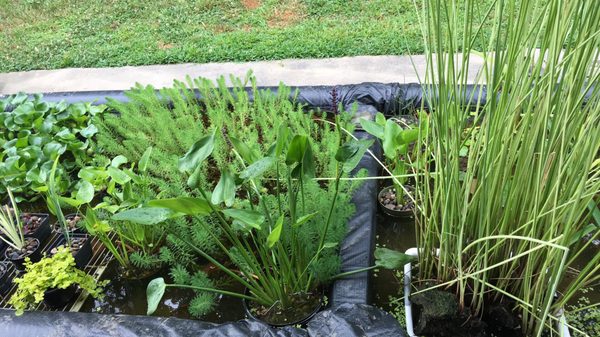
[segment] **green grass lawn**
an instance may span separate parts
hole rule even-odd
[[[71,67],[96,67],[194,62],[243,61],[292,58],[315,58],[362,55],[402,54],[423,51],[413,0],[144,0],[0,0],[0,72]]]

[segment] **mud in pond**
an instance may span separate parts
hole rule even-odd
[[[147,304],[146,297],[146,288],[149,281],[156,277],[163,277],[166,281],[170,282],[167,268],[162,269],[157,275],[144,280],[128,280],[120,278],[118,272],[118,264],[114,261],[109,264],[101,279],[111,280],[105,288],[105,297],[100,300],[89,297],[81,308],[80,312],[92,312],[106,314],[146,315]],[[188,313],[189,302],[195,297],[194,292],[190,290],[169,287],[156,311],[153,316],[173,317],[189,319],[195,318]],[[221,296],[217,300],[213,312],[201,318],[201,320],[217,323],[235,321],[245,318],[242,301],[231,297]],[[228,286],[226,290],[242,292],[238,284],[234,283]]]

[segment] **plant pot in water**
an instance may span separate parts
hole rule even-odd
[[[270,308],[266,308],[249,300],[243,299],[243,304],[246,316],[251,319],[262,321],[274,327],[279,327],[300,325],[304,325],[320,311],[323,305],[323,296],[322,292],[316,292],[314,293],[307,293],[297,294],[294,304],[291,309],[283,310],[276,306]],[[245,294],[250,294],[247,289]]]
[[[76,266],[80,269],[84,269],[87,264],[91,259],[93,254],[91,243],[91,238],[86,234],[80,234],[74,233],[70,235],[71,244],[70,249],[74,257]],[[49,252],[51,256],[55,254],[58,247],[61,246],[65,246],[67,241],[65,237],[61,236],[55,243],[51,245]]]
[[[5,262],[0,262],[0,295],[4,295],[10,288],[12,280],[10,276],[10,267],[9,263]]]
[[[82,227],[77,226],[79,222],[83,220],[83,217],[78,213],[72,213],[74,214],[69,214],[65,216],[65,218],[67,225],[67,229],[69,233],[85,233],[85,232]],[[53,224],[52,229],[53,232],[61,234],[64,234],[60,224],[58,221]]]
[[[77,291],[77,286],[74,284],[64,289],[54,288],[48,290],[44,292],[44,303],[49,307],[55,309],[63,308],[65,306],[73,299]]]
[[[414,204],[410,199],[405,196],[405,201],[402,206],[397,204],[395,187],[393,186],[388,186],[382,189],[381,190],[378,195],[378,202],[381,209],[384,213],[390,216],[402,218],[409,218],[414,216]],[[411,186],[406,188],[410,191],[413,190]]]
[[[10,261],[11,261],[17,270],[22,271],[25,269],[24,262],[25,264],[25,258],[29,257],[30,261],[33,263],[40,261],[42,256],[41,253],[41,245],[39,240],[35,238],[31,237],[25,237],[25,247],[20,250],[16,250],[12,247],[7,247],[3,255]]]
[[[415,329],[415,324],[417,324],[413,303],[411,299],[411,290],[415,288],[412,284],[412,265],[410,262],[404,265],[404,272],[403,287],[404,295],[405,317],[405,324],[407,333],[409,337],[414,337],[421,336],[421,334],[416,334]],[[570,337],[570,335],[565,317],[562,312],[558,314],[557,330],[561,333],[561,337]],[[517,321],[516,326],[516,330],[506,330],[499,334],[494,333],[491,335],[510,336],[515,336],[520,334],[519,324]],[[416,248],[410,248],[404,253],[418,258],[419,250]],[[463,326],[468,319],[461,318],[461,326]],[[438,290],[439,293],[446,293],[447,295],[454,296],[454,294]],[[496,320],[505,314],[496,314],[495,320]],[[436,290],[420,293],[424,294],[436,291]],[[439,310],[440,305],[438,304],[435,309]],[[446,329],[445,332],[448,333],[450,329]],[[439,248],[436,253],[439,255]],[[422,316],[422,312],[417,314]],[[450,335],[454,335],[451,332]]]
[[[24,234],[38,239],[42,245],[47,240],[51,233],[51,230],[49,222],[49,215],[42,213],[23,213],[20,215],[23,226],[23,230]]]

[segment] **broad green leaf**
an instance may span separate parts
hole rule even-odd
[[[378,138],[379,139],[383,139],[384,135],[384,127],[375,122],[365,119],[360,119],[360,123],[363,129],[370,134]]]
[[[380,112],[378,112],[375,117],[375,122],[380,125],[383,126],[385,125],[386,121],[385,115]]]
[[[44,155],[52,160],[56,159],[59,156],[63,154],[66,150],[66,145],[58,143],[59,142],[53,141],[43,146],[43,151]]]
[[[412,129],[403,129],[399,136],[400,138],[398,143],[402,144],[406,145],[414,142],[418,139],[419,133],[419,129],[414,128]]]
[[[131,177],[125,173],[121,170],[113,166],[108,166],[107,171],[111,178],[117,183],[121,185],[123,185],[131,180]]]
[[[112,219],[116,221],[127,221],[144,225],[154,225],[169,219],[177,215],[172,210],[167,208],[151,207],[142,207],[123,211],[116,214],[112,216]]]
[[[219,181],[214,190],[212,194],[211,200],[212,204],[218,205],[223,201],[227,207],[231,207],[235,200],[235,190],[236,192],[235,178],[229,169],[225,169],[221,174]]]
[[[281,124],[279,128],[276,142],[275,151],[275,155],[278,157],[282,154],[288,142],[290,133],[289,127],[285,124]]]
[[[302,163],[303,158],[305,153],[308,146],[308,137],[304,135],[297,135],[293,137],[293,138],[288,148],[286,159],[286,165],[292,165],[298,163]]]
[[[113,167],[118,168],[123,164],[127,163],[128,161],[128,160],[125,156],[121,155],[119,155],[112,159],[112,160],[110,165]]]
[[[293,224],[293,227],[298,227],[312,219],[315,216],[320,212],[313,212],[315,213],[308,214],[301,217],[296,220],[295,224]]]
[[[375,259],[375,265],[387,269],[397,269],[401,268],[407,263],[417,260],[414,256],[409,255],[393,250],[387,248],[383,248],[379,247],[381,248],[376,248],[374,253]]]
[[[281,215],[277,221],[275,227],[268,236],[267,241],[268,247],[271,248],[280,240],[283,224],[284,219],[284,215]]]
[[[387,120],[384,129],[384,136],[382,144],[383,151],[386,158],[393,160],[397,160],[397,151],[399,144],[400,135],[402,131],[401,127],[396,123],[392,120]]]
[[[72,207],[77,208],[81,206],[83,202],[77,199],[59,196],[58,199],[61,203],[66,204]],[[52,214],[56,214],[54,209],[51,210]],[[50,207],[50,204],[47,205]]]
[[[325,244],[324,242],[323,249],[327,249],[334,248],[338,246],[338,243],[334,242],[326,242]]]
[[[265,220],[265,216],[261,213],[257,211],[252,210],[234,209],[226,209],[222,211],[225,215],[246,225],[254,228],[260,230],[262,224]]]
[[[94,196],[95,191],[94,190],[94,186],[89,182],[85,180],[81,180],[79,184],[80,185],[75,198],[83,203],[87,203],[91,202]]]
[[[337,160],[343,164],[342,169],[344,172],[349,173],[357,166],[364,155],[370,146],[374,143],[374,139],[362,139],[360,140],[351,140],[340,147],[337,152],[335,158]]]
[[[297,164],[292,173],[294,177],[299,177],[300,174],[309,177],[313,177],[315,173],[314,160],[309,139],[306,135],[295,135],[288,148],[288,151],[286,157],[286,164],[290,166]]]
[[[188,187],[193,188],[191,189],[198,187],[200,183],[200,178],[202,177],[201,172],[201,166],[198,166],[189,177],[188,176],[187,183]]]
[[[240,178],[245,180],[246,179],[253,179],[258,177],[265,173],[276,161],[276,158],[272,157],[265,157],[255,162],[249,166],[240,173]]]
[[[145,172],[147,169],[151,155],[153,148],[154,147],[148,147],[141,157],[138,164],[138,168],[140,172]]]
[[[203,162],[212,152],[214,148],[215,134],[216,131],[213,131],[213,133],[200,139],[200,140],[195,143],[181,159],[179,159],[179,163],[178,167],[181,172],[194,172],[201,162]]]
[[[195,215],[200,216],[209,215],[212,211],[208,201],[200,198],[186,197],[177,197],[179,198],[162,199],[158,199],[150,201],[147,205],[150,207],[155,207],[169,209],[174,212],[180,213],[188,215]]]
[[[90,138],[98,132],[98,131],[97,127],[93,124],[90,124],[90,125],[80,131],[80,134],[85,138]]]
[[[231,143],[235,150],[239,153],[243,160],[250,164],[254,163],[259,157],[260,156],[247,145],[236,138],[232,137],[229,137]]]
[[[166,284],[163,278],[157,278],[148,283],[147,290],[147,300],[148,304],[147,311],[147,315],[152,315],[156,310],[163,296],[166,289]]]

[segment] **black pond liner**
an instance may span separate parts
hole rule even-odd
[[[307,329],[298,329],[293,327],[273,328],[262,322],[250,320],[219,324],[173,318],[65,312],[47,312],[37,311],[28,313],[16,318],[11,310],[0,310],[0,336],[62,336],[66,337],[101,336],[170,336],[179,337],[196,336],[200,337],[209,336],[346,336],[406,336],[405,332],[391,315],[366,303],[370,303],[370,284],[368,272],[361,272],[336,281],[333,285],[329,308],[319,313],[307,323]],[[333,111],[332,92],[335,88],[338,103],[350,111],[355,105],[358,115],[373,116],[379,111],[389,116],[409,114],[425,106],[423,90],[420,84],[376,83],[363,83],[354,85],[299,87],[292,87],[290,98],[310,109]],[[352,200],[356,207],[355,214],[348,223],[348,232],[340,247],[343,272],[366,267],[372,265],[376,223],[378,182],[372,179],[363,183],[355,193]],[[98,91],[92,92],[51,93],[43,95],[46,101],[65,101],[69,103],[85,102],[106,103],[106,97],[121,101],[129,101],[123,91]],[[485,88],[470,86],[465,89],[465,97],[460,103],[485,102],[486,96]],[[378,163],[368,154],[362,158],[356,170],[365,169],[372,175],[377,175],[379,171]],[[377,143],[370,149],[381,158],[381,150]],[[359,138],[371,137],[366,133],[359,131],[355,134]],[[277,91],[278,87],[260,87],[259,90]],[[250,87],[248,91],[251,97],[253,93]]]

